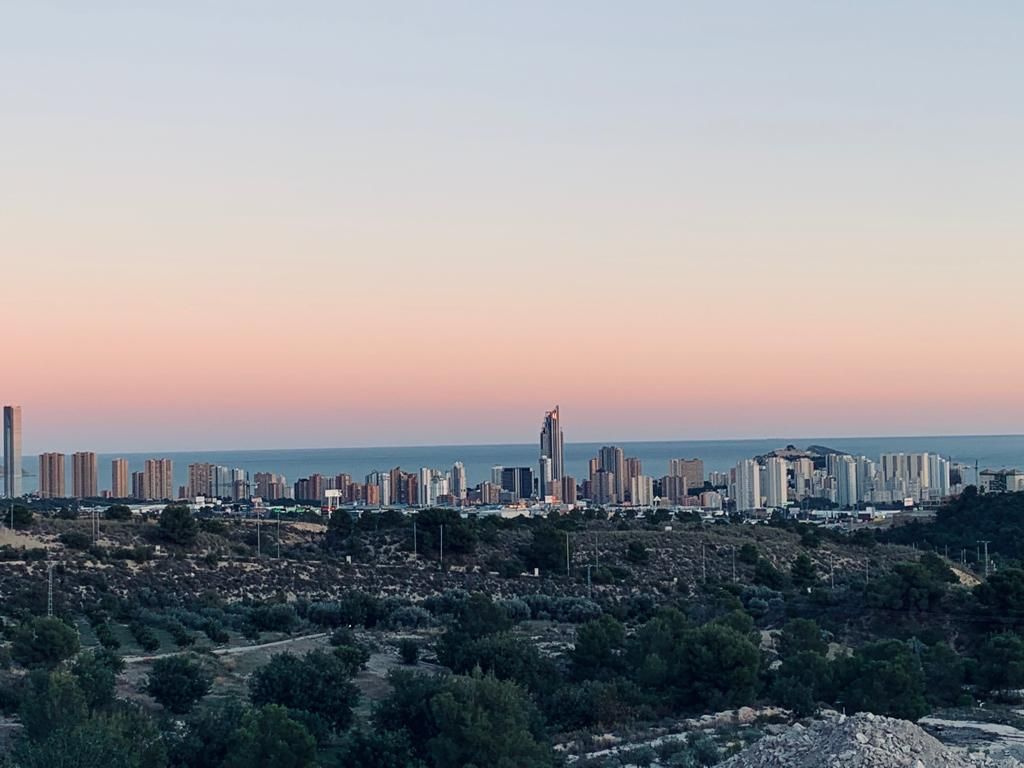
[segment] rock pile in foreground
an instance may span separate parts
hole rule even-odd
[[[721,764],[720,768],[980,768],[986,766],[1009,768],[1022,765],[1016,761],[997,761],[986,755],[946,746],[911,722],[868,714],[860,714],[851,717],[839,716],[832,719],[817,721],[806,727],[796,724],[780,735],[766,737]]]

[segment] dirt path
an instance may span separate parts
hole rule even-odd
[[[239,646],[214,649],[211,654],[218,656],[228,656],[287,646],[303,641],[319,639],[327,637],[327,633],[316,633],[318,634],[307,635],[261,644],[246,646]],[[157,659],[180,655],[183,651],[151,655],[129,656],[123,657],[123,661],[128,664],[152,662]]]

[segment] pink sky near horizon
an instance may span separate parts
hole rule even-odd
[[[400,23],[374,11],[313,3],[317,11],[293,16],[271,3],[245,19],[184,4],[179,12],[107,7],[85,15],[60,4],[14,12],[0,31],[0,66],[23,75],[0,84],[0,309],[5,314],[0,401],[25,407],[25,451],[329,446],[534,441],[544,409],[560,402],[570,440],[1024,432],[1024,358],[1018,348],[1024,324],[1024,162],[1022,105],[1006,102],[1024,61],[997,14],[877,17],[877,11],[806,8],[789,21],[751,3],[749,26],[735,26],[715,4],[654,4],[645,16],[582,5],[424,13],[408,8]],[[860,61],[866,45],[878,71]]]

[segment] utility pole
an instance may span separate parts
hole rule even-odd
[[[834,591],[835,584],[834,581],[834,554],[830,552],[830,576],[831,590]]]
[[[737,581],[736,560],[736,549],[734,544],[732,547],[732,579],[734,583]]]
[[[277,522],[276,545],[276,558],[280,560],[280,551],[281,529],[281,511],[279,506],[277,513]]]
[[[257,555],[259,559],[261,556],[261,515],[258,507],[256,511],[257,517],[257,548],[258,552]]]
[[[566,531],[566,574],[567,578],[570,577],[570,534]]]
[[[47,617],[52,619],[53,613],[53,570],[56,563],[52,562],[47,562],[48,590]]]
[[[988,546],[990,542],[989,540],[985,540],[978,543],[984,546],[984,574],[986,578],[989,576],[989,563]]]
[[[440,557],[440,562],[443,569],[443,543],[444,545],[443,539],[444,527],[442,523],[440,526],[440,543],[439,547]]]
[[[592,595],[591,577],[591,573],[592,565],[589,564],[586,566],[587,570],[587,581],[588,599],[590,599]]]
[[[702,578],[702,582],[706,583],[707,575],[706,568],[705,545],[703,541],[701,547],[701,558]]]
[[[416,519],[417,518],[413,517],[413,533],[414,555],[414,559],[418,558],[417,540]]]
[[[870,584],[869,562],[870,562],[867,557],[865,560],[865,572],[866,584]]]

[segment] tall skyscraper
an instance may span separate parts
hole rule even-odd
[[[457,500],[462,500],[466,498],[467,490],[467,480],[465,468],[463,462],[459,461],[453,465],[451,474],[450,491],[451,495]]]
[[[599,469],[613,474],[613,492],[615,497],[613,501],[604,503],[621,503],[625,500],[626,483],[625,459],[623,449],[616,446],[606,446],[601,448],[598,456],[599,462]]]
[[[859,496],[857,480],[858,476],[856,458],[846,455],[838,455],[835,464],[836,492],[836,501],[841,508],[853,508],[857,506]]]
[[[765,462],[765,475],[766,483],[763,491],[766,498],[766,505],[770,508],[786,507],[788,500],[788,489],[787,466],[786,460],[772,455]]]
[[[732,485],[731,494],[736,506],[736,511],[741,512],[755,510],[761,508],[760,468],[757,462],[752,459],[746,459],[737,464],[732,473]]]
[[[147,500],[167,500],[175,498],[176,494],[173,485],[173,464],[172,460],[164,458],[162,459],[147,459],[144,463],[142,497]]]
[[[545,413],[544,421],[540,435],[540,455],[548,457],[551,461],[552,480],[558,480],[565,475],[564,456],[564,438],[560,423],[559,406],[556,405],[554,409]]]
[[[678,459],[670,459],[668,476],[685,478],[687,488],[699,492],[704,484],[704,464],[702,459],[689,459],[682,458]]]
[[[99,494],[98,489],[97,466],[96,454],[92,452],[77,452],[72,455],[73,494],[74,498],[96,498]]]
[[[215,475],[216,466],[208,463],[194,463],[188,465],[188,475],[187,496],[194,497],[200,496],[209,497],[214,495]]]
[[[21,406],[8,405],[3,408],[3,464],[5,485],[4,489],[6,498],[16,498],[22,496],[22,419]]]
[[[114,498],[128,498],[131,492],[128,462],[125,458],[114,458],[111,463],[111,496]]]
[[[65,454],[52,452],[39,455],[39,497],[44,498],[62,498],[66,496],[65,475]]]

